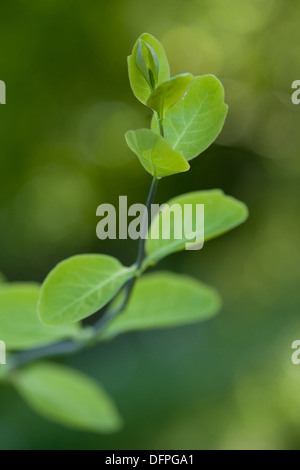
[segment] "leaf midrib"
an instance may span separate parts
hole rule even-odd
[[[132,270],[133,272],[135,268],[124,268],[119,272],[115,275],[109,278],[99,285],[96,286],[91,289],[84,295],[79,298],[77,298],[67,306],[63,308],[60,312],[55,314],[51,316],[52,319],[60,316],[66,311],[70,308],[83,300],[87,297],[95,292],[96,290],[101,289],[110,282],[116,279],[127,272],[128,272],[128,275]],[[76,321],[78,320],[73,320]]]
[[[194,114],[192,118],[188,124],[186,124],[186,126],[183,131],[179,136],[175,143],[174,142],[173,148],[176,148],[178,144],[184,135],[187,131],[187,130],[198,116],[198,114],[200,110],[203,106],[207,100],[209,93],[207,92],[205,97],[201,103],[199,105],[196,112]],[[185,103],[183,101],[183,108],[185,107]]]

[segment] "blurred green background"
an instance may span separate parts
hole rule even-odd
[[[300,108],[291,104],[291,83],[300,77],[299,49],[300,45],[300,3],[294,0],[164,0],[81,1],[67,0],[19,0],[2,3],[0,19],[0,77],[7,85],[7,105],[0,107],[0,269],[9,281],[22,280],[41,281],[58,261],[78,253],[101,252],[118,256],[124,264],[133,263],[137,244],[133,241],[101,241],[96,238],[96,208],[101,202],[117,203],[119,195],[128,195],[128,203],[144,202],[151,179],[125,144],[124,131],[149,125],[150,113],[133,97],[128,83],[126,59],[137,37],[145,31],[153,34],[164,44],[173,73],[216,74],[224,84],[229,113],[224,130],[216,144],[194,161],[188,173],[165,179],[158,189],[157,203],[187,191],[219,187],[248,204],[251,213],[247,223],[223,237],[206,244],[201,252],[182,252],[163,261],[158,268],[189,273],[219,289],[225,302],[222,311],[213,321],[177,329],[131,334],[63,360],[99,380],[115,400],[126,424],[122,432],[109,436],[68,431],[35,415],[11,388],[2,385],[0,392],[0,449],[300,449],[300,368],[291,364],[291,342],[300,338],[299,301],[299,250]]]

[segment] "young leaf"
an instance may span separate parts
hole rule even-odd
[[[171,253],[184,249],[186,243],[191,241],[190,234],[182,230],[183,236],[179,239],[175,239],[175,234],[179,232],[178,227],[184,228],[184,204],[191,204],[195,210],[197,204],[204,204],[204,240],[206,241],[216,237],[232,229],[245,221],[248,215],[247,207],[241,202],[231,197],[226,195],[220,190],[209,190],[189,193],[176,197],[168,202],[168,207],[177,204],[181,207],[181,215],[175,212],[173,217],[168,218],[164,217],[164,222],[170,225],[170,239],[164,239],[161,237],[162,231],[162,218],[167,208],[163,209],[155,218],[149,230],[149,237],[146,243],[146,251],[147,257],[144,263],[144,268],[158,261]],[[151,238],[151,233],[157,233],[160,235],[158,239]]]
[[[111,339],[121,333],[130,331],[172,327],[192,323],[209,319],[219,311],[221,304],[220,298],[216,291],[212,288],[191,277],[184,275],[179,275],[165,272],[161,272],[143,276],[143,277],[137,281],[128,305],[123,313],[114,319],[101,334],[100,339]]]
[[[46,325],[60,325],[75,322],[91,315],[101,308],[112,299],[126,281],[134,276],[134,268],[126,268],[116,259],[112,257],[104,255],[79,255],[70,258],[57,265],[50,273],[47,277],[42,286],[38,307],[38,311],[41,319]]]
[[[159,114],[159,116],[163,117],[166,111],[167,111],[181,99],[185,93],[188,87],[194,79],[192,74],[185,73],[171,78],[162,83],[155,89],[153,91],[147,101],[147,106],[148,106]]]
[[[61,365],[46,363],[40,363],[29,366],[24,369],[17,372],[13,377],[15,386],[21,395],[25,400],[34,410],[45,418],[71,428],[79,430],[107,433],[115,431],[119,429],[121,424],[121,420],[117,411],[111,399],[101,387],[95,382],[83,374]]]
[[[220,81],[214,75],[196,76],[183,98],[165,113],[164,122],[164,136],[170,143],[175,150],[181,151],[187,160],[189,160],[197,156],[212,144],[219,134],[223,126],[226,116],[228,107],[224,102],[224,90]],[[154,115],[152,122],[152,129],[159,132],[159,124],[157,119]]]
[[[78,325],[71,325],[53,328],[43,324],[38,317],[37,310],[37,304],[39,296],[40,286],[33,284],[2,284],[0,291],[0,339],[4,341],[8,350],[17,350],[37,347],[48,344],[56,340],[74,336],[78,329]]]
[[[143,33],[136,42],[133,48],[132,54],[128,58],[128,67],[130,84],[134,94],[138,100],[145,104],[151,93],[153,88],[170,77],[169,65],[162,45],[158,40],[148,33]]]
[[[181,153],[172,149],[171,145],[162,137],[149,129],[141,129],[136,131],[128,131],[125,135],[126,141],[131,150],[137,155],[141,163],[149,173],[157,178],[159,178],[177,173],[184,172],[189,169],[189,165]]]
[[[151,89],[155,88],[158,82],[159,70],[159,63],[157,55],[153,48],[149,44],[145,43],[142,39],[140,39],[138,45],[136,59],[136,63],[140,70],[143,74]]]

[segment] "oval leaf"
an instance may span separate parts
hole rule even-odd
[[[141,129],[136,131],[128,131],[125,135],[126,141],[131,150],[137,155],[142,165],[149,173],[157,178],[159,178],[177,173],[184,172],[189,169],[189,165],[181,153],[173,150],[169,143],[162,137],[149,129]]]
[[[128,68],[130,84],[136,98],[145,105],[151,93],[153,88],[150,83],[150,77],[145,73],[153,68],[152,72],[155,83],[156,86],[170,77],[170,73],[169,66],[164,49],[160,42],[150,34],[144,32],[136,42],[133,48],[132,54],[128,58]],[[155,81],[155,73],[159,74],[158,75]],[[145,56],[147,52],[148,57]]]
[[[74,336],[78,329],[77,325],[71,325],[60,327],[50,327],[43,324],[40,320],[37,313],[37,306],[40,289],[39,285],[23,283],[25,284],[2,284],[0,291],[0,339],[4,341],[8,350],[16,350],[37,347],[48,344],[56,340]]]
[[[182,152],[188,161],[201,153],[213,143],[221,131],[226,117],[228,108],[224,101],[224,90],[220,81],[214,75],[196,76],[183,98],[165,113],[164,122],[164,135],[174,149]],[[152,129],[159,133],[159,123],[155,116],[152,121]]]
[[[104,255],[80,255],[69,258],[57,265],[49,274],[43,284],[38,305],[38,310],[41,320],[48,325],[60,325],[75,322],[91,315],[100,309],[114,297],[125,282],[133,276],[134,268],[126,268],[116,259],[112,257]]]
[[[32,365],[18,372],[13,376],[14,380],[14,384],[21,395],[25,400],[34,410],[45,418],[71,428],[87,431],[102,432],[112,432],[118,430],[121,424],[121,420],[117,411],[111,399],[101,387],[95,382],[81,373],[61,365],[46,363],[41,363]]]
[[[152,47],[141,39],[140,39],[138,43],[137,53],[136,58],[136,63],[140,70],[143,74],[151,89],[155,87],[158,83],[159,71],[159,61],[156,53]]]
[[[163,272],[146,275],[137,281],[128,305],[124,312],[111,322],[101,334],[100,339],[110,339],[121,333],[130,331],[173,327],[176,326],[193,323],[209,319],[219,311],[221,304],[220,298],[217,292],[212,288],[186,275],[179,275]]]
[[[144,268],[156,262],[171,253],[184,249],[186,244],[191,242],[190,234],[182,230],[183,236],[178,239],[174,237],[179,232],[178,227],[184,227],[184,205],[189,204],[192,206],[194,215],[197,204],[204,204],[204,240],[206,241],[216,237],[232,229],[245,221],[248,215],[248,209],[243,203],[231,197],[226,195],[220,190],[211,190],[188,193],[180,196],[173,199],[168,202],[169,207],[177,203],[181,208],[181,214],[175,211],[174,216],[168,218],[164,216],[164,212],[168,210],[168,207],[160,212],[153,221],[149,231],[149,237],[146,243],[146,251],[147,257],[144,263]],[[162,229],[162,219],[164,217],[164,222],[170,225],[170,239],[164,239],[161,237]],[[161,236],[157,239],[151,238],[151,233],[157,233]]]
[[[178,102],[182,98],[186,91],[189,86],[193,80],[193,75],[186,73],[171,78],[160,84],[151,94],[147,102],[147,106],[148,106],[155,111],[162,117],[164,116],[165,112]]]

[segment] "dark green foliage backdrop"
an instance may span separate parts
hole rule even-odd
[[[95,448],[99,449],[178,448],[300,448],[300,369],[290,363],[291,343],[300,336],[299,305],[299,139],[299,108],[291,103],[291,83],[299,77],[299,23],[300,5],[292,0],[211,0],[124,1],[20,0],[0,6],[0,78],[7,84],[7,105],[0,108],[0,269],[9,280],[41,280],[59,260],[77,253],[104,252],[120,258],[124,264],[133,263],[137,245],[132,241],[99,241],[96,237],[96,207],[103,202],[117,203],[119,195],[128,195],[129,203],[144,202],[151,179],[125,144],[124,131],[147,124],[150,115],[134,98],[128,84],[126,59],[136,38],[144,31],[150,31],[164,43],[173,74],[189,71],[195,74],[215,73],[224,83],[229,113],[223,133],[215,145],[192,163],[191,172],[164,180],[158,190],[157,201],[165,201],[177,194],[195,190],[219,187],[246,203],[251,211],[248,222],[229,234],[206,245],[201,252],[184,252],[163,260],[159,267],[189,273],[217,287],[223,297],[224,307],[220,315],[208,323],[166,331],[130,334],[65,360],[99,380],[115,399],[126,423],[122,432],[108,437],[67,431],[34,415],[12,390],[2,386],[0,393],[0,447],[35,449]]]

